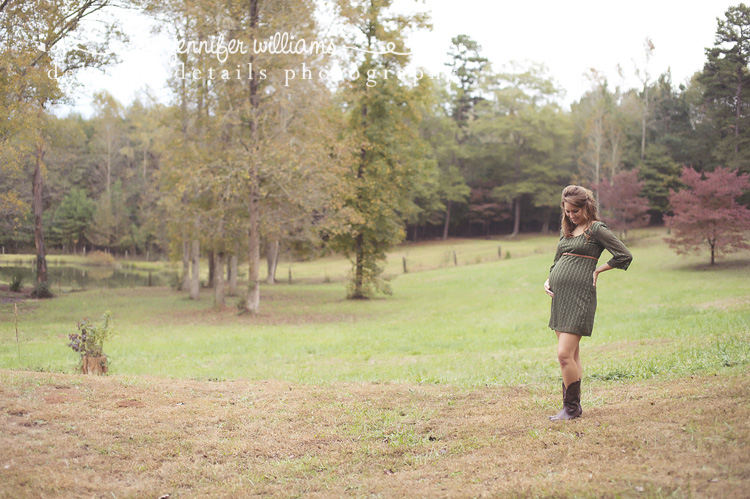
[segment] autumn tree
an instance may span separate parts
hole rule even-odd
[[[108,52],[109,42],[120,34],[113,21],[104,21],[104,30],[95,29],[93,24],[85,22],[95,13],[114,3],[107,0],[66,0],[57,2],[39,1],[30,2],[7,0],[0,3],[0,142],[4,154],[17,159],[23,156],[32,159],[32,198],[36,254],[36,284],[34,294],[40,297],[50,296],[47,279],[46,249],[44,240],[42,196],[46,166],[45,161],[47,136],[45,132],[45,110],[64,95],[58,80],[67,78],[78,69],[85,67],[99,67],[113,61],[115,56]],[[7,153],[11,142],[20,134],[25,135],[31,147],[21,153]],[[74,35],[76,39],[73,46],[66,44]]]
[[[249,269],[247,287],[241,309],[254,314],[260,307],[260,259],[265,241],[268,254],[277,251],[283,238],[289,234],[311,234],[304,224],[322,224],[329,207],[328,199],[337,191],[332,185],[335,175],[336,139],[328,119],[330,92],[317,73],[329,67],[324,55],[314,50],[299,54],[255,49],[266,43],[277,32],[286,33],[298,40],[315,40],[317,35],[313,1],[307,0],[287,0],[276,2],[232,1],[221,4],[199,0],[175,0],[168,2],[155,2],[148,7],[151,12],[166,19],[182,45],[207,43],[220,37],[226,42],[242,43],[248,50],[228,53],[225,59],[201,49],[179,51],[177,73],[171,85],[179,100],[176,121],[181,127],[172,134],[175,146],[164,152],[164,171],[159,172],[173,236],[185,254],[185,267],[197,267],[197,244],[210,261],[209,275],[217,305],[222,303],[222,260],[233,261],[239,251],[245,252]],[[197,272],[192,272],[190,287],[194,289]],[[315,70],[315,77],[306,76]]]
[[[638,169],[622,171],[614,175],[611,180],[605,178],[600,184],[593,187],[598,191],[600,200],[600,211],[602,219],[612,230],[618,231],[622,234],[627,234],[627,230],[648,224],[650,217],[647,212],[649,208],[648,199],[642,196],[644,182],[638,180]]]
[[[672,237],[665,239],[678,254],[697,252],[708,246],[711,254],[710,264],[714,265],[716,257],[743,249],[750,249],[747,239],[747,232],[750,228],[750,210],[735,200],[750,188],[750,174],[742,174],[724,167],[718,167],[712,172],[700,173],[689,167],[684,167],[680,178],[685,188],[670,194],[670,202],[674,214],[664,218],[674,232]]]

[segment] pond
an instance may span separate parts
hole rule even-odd
[[[76,290],[95,288],[113,288],[159,286],[172,286],[178,278],[178,272],[170,270],[153,270],[138,268],[136,264],[117,264],[113,266],[96,266],[74,265],[48,262],[48,279],[51,290],[61,289]],[[8,285],[15,276],[22,276],[22,287],[32,287],[35,281],[36,270],[34,262],[0,262],[0,283]]]

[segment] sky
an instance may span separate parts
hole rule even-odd
[[[604,74],[611,85],[625,89],[640,86],[634,67],[645,68],[644,41],[649,36],[655,47],[648,69],[653,79],[670,68],[674,85],[686,82],[694,73],[702,68],[705,60],[705,48],[713,45],[718,16],[722,18],[728,7],[737,3],[721,0],[690,2],[671,0],[631,0],[627,2],[586,1],[427,0],[423,2],[396,0],[397,7],[404,11],[430,11],[434,29],[414,33],[409,38],[406,49],[411,52],[414,65],[424,67],[430,75],[444,72],[451,38],[459,34],[466,34],[478,42],[495,70],[500,70],[511,61],[543,63],[548,69],[548,73],[565,92],[562,103],[566,106],[579,99],[591,85],[584,75],[592,68]],[[161,102],[168,103],[172,97],[166,85],[167,78],[174,69],[169,63],[176,47],[167,33],[153,34],[149,19],[134,12],[117,13],[131,41],[117,51],[123,61],[103,72],[88,69],[77,77],[81,85],[72,92],[72,102],[57,109],[59,115],[73,110],[87,116],[92,113],[91,100],[96,91],[106,89],[125,105],[147,92]]]

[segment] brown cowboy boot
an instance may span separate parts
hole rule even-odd
[[[562,382],[562,389],[563,401],[565,400],[566,392],[566,388],[563,380]],[[554,416],[549,416],[549,419],[551,420],[555,419],[557,415],[552,415]]]
[[[580,389],[581,379],[569,385],[566,389],[564,386],[564,390],[563,409],[556,415],[549,418],[553,421],[567,420],[579,417],[582,413],[582,409],[580,403]]]

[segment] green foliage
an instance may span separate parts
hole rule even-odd
[[[105,246],[109,248],[120,248],[130,233],[130,211],[127,205],[125,194],[121,180],[118,179],[111,187],[110,191],[105,191],[97,202],[89,233],[92,242],[100,246]]]
[[[404,238],[403,220],[413,219],[419,211],[414,196],[428,197],[423,186],[436,181],[435,161],[430,159],[427,145],[419,135],[420,111],[429,94],[429,89],[421,83],[411,87],[399,78],[383,78],[384,72],[401,70],[408,62],[405,56],[389,53],[379,54],[376,48],[388,42],[402,47],[406,30],[425,25],[424,15],[400,16],[389,13],[390,2],[367,1],[341,2],[342,12],[350,24],[364,34],[366,40],[359,45],[366,51],[357,68],[361,75],[380,75],[372,85],[363,79],[353,82],[344,94],[349,110],[349,128],[353,143],[351,167],[345,178],[351,188],[342,205],[346,221],[332,231],[330,242],[332,247],[350,257],[353,265],[352,282],[347,295],[351,298],[364,298],[375,292],[390,293],[390,288],[381,276],[385,252]]]
[[[486,184],[490,184],[493,199],[511,205],[515,216],[513,234],[520,232],[522,205],[526,201],[537,207],[548,208],[558,205],[559,192],[569,180],[570,171],[563,166],[569,162],[566,155],[570,138],[570,123],[554,101],[559,92],[543,66],[531,65],[527,67],[517,66],[495,77],[490,87],[493,98],[477,105],[477,120],[471,125],[479,158],[498,158],[488,162],[483,173],[474,174]]]
[[[639,168],[639,179],[643,181],[642,193],[649,201],[650,209],[663,213],[669,211],[669,198],[670,192],[678,189],[681,185],[679,179],[681,171],[680,165],[673,160],[664,146],[659,144],[649,144],[646,149],[646,155]]]
[[[101,316],[99,324],[95,324],[86,319],[77,323],[77,327],[80,333],[73,333],[68,336],[69,338],[68,346],[82,356],[97,357],[104,356],[103,347],[105,340],[112,338],[114,334],[114,327],[111,323],[111,315],[108,310]]]
[[[110,25],[95,41],[75,21],[108,3],[94,0],[79,12],[75,2],[53,2],[32,10],[20,2],[3,2],[0,30],[6,41],[0,48],[0,67],[10,68],[0,86],[0,244],[15,252],[34,245],[28,170],[37,163],[44,180],[44,227],[49,247],[77,251],[92,243],[115,252],[178,254],[184,240],[197,239],[203,251],[248,254],[248,233],[263,243],[280,240],[283,257],[312,257],[337,250],[353,260],[353,297],[389,289],[381,270],[384,253],[415,227],[431,238],[440,226],[458,236],[546,230],[555,219],[560,189],[568,183],[590,184],[637,167],[656,222],[667,209],[668,190],[677,188],[677,165],[688,164],[703,172],[724,165],[750,172],[750,115],[744,111],[750,98],[750,46],[745,35],[750,24],[750,11],[745,5],[729,8],[717,25],[715,45],[707,49],[705,67],[692,81],[674,87],[669,70],[654,80],[646,72],[640,89],[617,88],[596,72],[591,73],[592,88],[567,110],[561,109],[554,80],[540,64],[514,65],[495,73],[478,43],[464,33],[455,36],[445,57],[449,80],[424,78],[417,86],[393,75],[408,64],[408,56],[383,51],[389,44],[406,53],[409,31],[427,26],[428,14],[400,15],[394,1],[338,0],[335,4],[346,27],[346,44],[371,52],[351,51],[350,69],[358,69],[361,77],[331,89],[315,78],[302,81],[299,72],[288,88],[273,77],[299,65],[299,56],[286,54],[256,54],[253,64],[272,75],[251,85],[231,79],[172,81],[176,104],[163,107],[146,96],[126,107],[104,92],[96,94],[94,116],[57,118],[44,111],[64,93],[45,73],[61,61],[73,68],[105,65],[117,56],[99,57],[61,47],[66,35],[81,40],[80,48],[104,55],[117,30]],[[184,39],[218,35],[229,19],[237,28],[232,36],[248,44],[285,30],[311,40],[321,33],[314,20],[314,4],[305,0],[257,3],[261,22],[253,26],[247,11],[228,4],[147,2],[149,11],[170,20]],[[188,71],[213,62],[206,54],[182,54]],[[641,159],[641,118],[645,116],[647,149]],[[236,53],[225,62],[227,68],[248,62]],[[315,60],[315,69],[326,69],[328,57]],[[750,193],[738,200],[747,205]]]
[[[86,234],[93,219],[96,207],[95,203],[88,195],[84,189],[77,187],[73,187],[69,193],[63,199],[55,214],[55,223],[51,228],[51,232],[57,234],[59,238],[63,243],[75,248],[86,242]]]
[[[52,298],[53,295],[50,289],[48,281],[41,282],[36,282],[35,286],[31,294],[32,297],[41,299]]]
[[[448,53],[449,62],[445,65],[451,68],[452,78],[450,83],[452,100],[451,107],[452,118],[459,127],[466,127],[469,121],[473,118],[475,105],[483,99],[478,91],[484,77],[488,76],[490,69],[489,59],[480,55],[481,47],[477,42],[470,37],[462,34],[455,37],[451,40],[451,47]]]
[[[726,167],[750,173],[750,117],[742,111],[750,100],[750,73],[748,69],[750,62],[750,38],[747,34],[750,29],[750,8],[744,4],[727,8],[724,19],[717,19],[717,28],[714,47],[706,49],[707,59],[699,80],[704,87],[703,103],[706,107],[708,116],[712,122],[715,155],[721,164]]]

